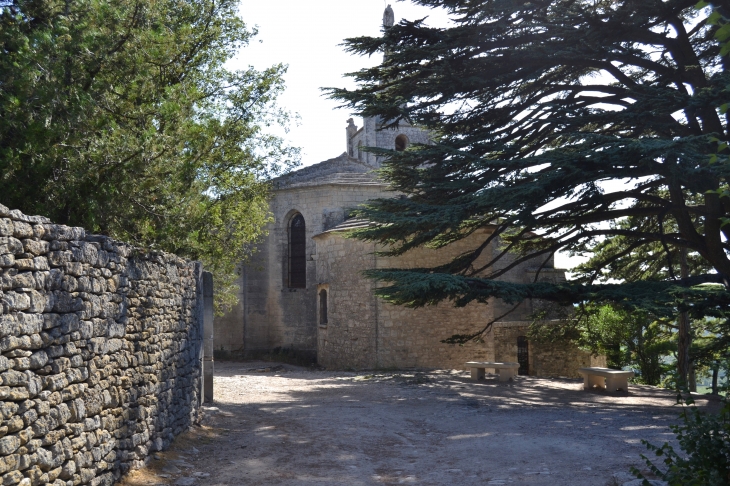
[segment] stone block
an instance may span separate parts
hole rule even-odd
[[[43,240],[31,239],[22,239],[21,242],[23,246],[24,252],[32,254],[36,256],[43,255],[49,252],[50,246],[48,242]]]
[[[17,435],[8,435],[0,439],[0,456],[6,456],[11,454],[17,450],[21,446],[20,439]]]
[[[38,416],[38,412],[34,409],[31,409],[26,411],[26,412],[22,414],[22,420],[23,424],[21,428],[30,426],[33,423],[37,420]]]
[[[84,402],[82,399],[76,399],[71,402],[69,409],[70,413],[70,420],[74,422],[79,422],[83,421],[86,417],[86,410]]]
[[[124,337],[126,333],[126,328],[123,324],[112,321],[108,322],[107,337],[112,338]]]
[[[18,470],[14,470],[7,473],[2,476],[2,482],[3,486],[9,486],[18,484],[24,477],[22,473]],[[0,461],[0,471],[6,466]]]
[[[13,222],[13,236],[19,239],[28,238],[33,236],[33,230],[32,225],[25,222],[17,220]]]
[[[23,252],[23,247],[21,241],[13,237],[0,237],[0,254],[8,254],[15,255],[19,254]]]
[[[63,291],[53,291],[54,301],[52,311],[57,313],[66,314],[76,312],[83,309],[83,303],[76,293],[72,293]]]
[[[81,228],[75,227],[70,227],[63,225],[51,224],[43,225],[45,232],[42,239],[49,240],[54,240],[67,241],[83,239],[85,235],[85,231]]]
[[[78,280],[74,277],[68,274],[64,275],[60,284],[61,290],[68,292],[76,292],[78,289]]]
[[[38,256],[33,258],[33,269],[37,271],[50,271],[50,266],[46,257],[44,256]]]
[[[24,386],[28,381],[28,376],[25,374],[16,370],[10,369],[0,374],[0,378],[4,386]]]
[[[22,313],[16,314],[17,328],[18,334],[31,335],[39,333],[43,328],[44,319],[42,315]]]
[[[28,399],[30,396],[29,392],[26,388],[18,387],[11,387],[7,396],[7,401],[19,401]]]
[[[70,251],[62,250],[57,250],[48,252],[47,258],[48,264],[52,267],[62,267],[69,261],[70,261],[73,255]]]
[[[74,313],[69,313],[61,316],[60,321],[60,325],[61,327],[60,332],[63,334],[69,334],[74,332],[78,330],[80,325],[80,320],[78,315]]]
[[[15,256],[14,268],[20,271],[30,271],[34,270],[34,263],[32,255],[24,253]]]
[[[15,258],[13,254],[2,254],[4,255],[0,255],[0,268],[11,267],[13,266],[15,262]]]
[[[34,270],[34,263],[33,258],[31,258],[32,255],[23,253],[25,254],[16,255],[14,266],[17,270],[22,271],[30,271]]]
[[[47,472],[48,476],[48,480],[53,483],[59,476],[62,470],[63,469],[59,466]],[[61,482],[60,485],[64,485],[65,486],[66,484],[65,482]]]
[[[43,350],[39,350],[32,354],[29,360],[30,360],[30,364],[29,368],[36,369],[44,367],[49,360],[47,353]]]
[[[0,237],[5,237],[12,236],[14,231],[13,221],[7,218],[0,218]]]
[[[58,374],[62,373],[71,367],[71,361],[69,358],[62,356],[63,352],[63,348],[59,347],[60,349],[60,353],[58,353],[58,357],[54,359],[51,365],[53,373]]]
[[[0,295],[0,301],[5,305],[9,312],[15,312],[28,310],[31,305],[31,301],[30,296],[23,292],[7,291]]]
[[[106,342],[107,342],[106,338],[93,338],[88,340],[87,344],[87,348],[91,352],[97,354],[106,354]]]
[[[96,243],[81,242],[78,247],[72,250],[73,254],[74,260],[81,263],[85,263],[91,265],[97,265],[99,262],[99,250]]]
[[[19,407],[16,403],[0,401],[0,416],[3,420],[7,420],[13,416],[17,412]]]
[[[15,335],[19,334],[19,326],[16,319],[14,315],[0,315],[0,338],[5,337],[11,335]],[[0,369],[2,366],[0,363]]]
[[[12,455],[8,455],[4,457],[0,457],[0,472],[4,472],[11,471],[11,472],[3,476],[3,482],[8,474],[12,474],[11,469],[12,470],[18,467],[19,456],[16,454]],[[13,475],[9,477],[14,477]]]
[[[85,265],[80,262],[71,261],[65,263],[63,267],[66,273],[76,277],[80,277],[87,274],[87,269]]]
[[[28,309],[29,312],[37,313],[41,313],[53,310],[54,301],[53,300],[53,294],[48,294],[39,292],[36,290],[31,290],[28,294],[30,298],[30,305]]]
[[[62,466],[61,471],[59,477],[66,480],[72,479],[74,474],[76,473],[76,463],[70,460],[65,462]]]
[[[35,485],[42,484],[46,482],[47,476],[44,478],[44,474],[42,470],[36,464],[25,471],[26,479],[30,479],[30,484]]]
[[[51,391],[57,391],[66,388],[69,384],[64,373],[48,376],[45,379],[44,387]]]
[[[43,448],[39,448],[36,453],[38,458],[38,462],[37,463],[41,470],[46,471],[52,469],[55,463],[53,456],[53,453],[49,450]]]
[[[36,288],[36,280],[32,272],[21,272],[12,277],[10,285],[11,285],[11,288],[28,288],[32,289]]]

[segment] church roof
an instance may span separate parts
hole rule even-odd
[[[276,178],[272,180],[274,190],[331,184],[358,185],[386,185],[373,172],[373,167],[349,156],[345,152],[339,156],[292,172]]]

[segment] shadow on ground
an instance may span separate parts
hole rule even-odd
[[[631,386],[628,393],[610,394],[598,391],[583,391],[579,380],[520,377],[513,383],[502,384],[492,377],[473,383],[463,371],[357,373],[318,371],[272,363],[216,363],[215,402],[206,406],[204,423],[178,438],[171,449],[151,460],[149,467],[128,476],[123,484],[127,486],[163,484],[196,485],[345,485],[396,484],[443,485],[499,484],[590,485],[623,484],[631,465],[642,466],[643,438],[657,444],[674,439],[668,426],[676,421],[680,411],[674,393],[646,386]]]

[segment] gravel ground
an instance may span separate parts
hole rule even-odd
[[[131,473],[121,483],[126,486],[159,485],[365,485],[388,484],[446,485],[500,485],[505,484],[595,486],[630,484],[629,466],[644,466],[639,454],[646,451],[641,438],[659,444],[674,439],[668,425],[676,423],[679,410],[672,392],[645,386],[630,385],[630,393],[583,392],[580,380],[518,377],[514,383],[503,384],[488,376],[485,381],[473,382],[466,371],[342,372],[312,370],[283,364],[255,362],[216,362],[215,402],[206,406],[203,424],[180,436],[169,451],[157,454],[147,468]],[[699,406],[709,406],[707,401],[698,400]]]

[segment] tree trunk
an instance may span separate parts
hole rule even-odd
[[[610,368],[621,369],[622,360],[621,353],[620,344],[612,344],[607,346],[607,366]]]
[[[714,362],[712,368],[712,389],[711,394],[713,395],[717,395],[719,394],[718,385],[719,367],[719,363],[718,362]]]
[[[688,379],[688,383],[689,391],[692,392],[697,392],[696,378],[694,362],[690,361],[689,366]]]
[[[678,317],[678,357],[677,361],[678,381],[678,387],[684,388],[689,386],[689,369],[690,365],[689,358],[689,353],[691,342],[691,336],[689,316],[686,312],[681,312]],[[680,270],[682,278],[687,278],[689,275],[687,260],[687,249],[680,249]]]

